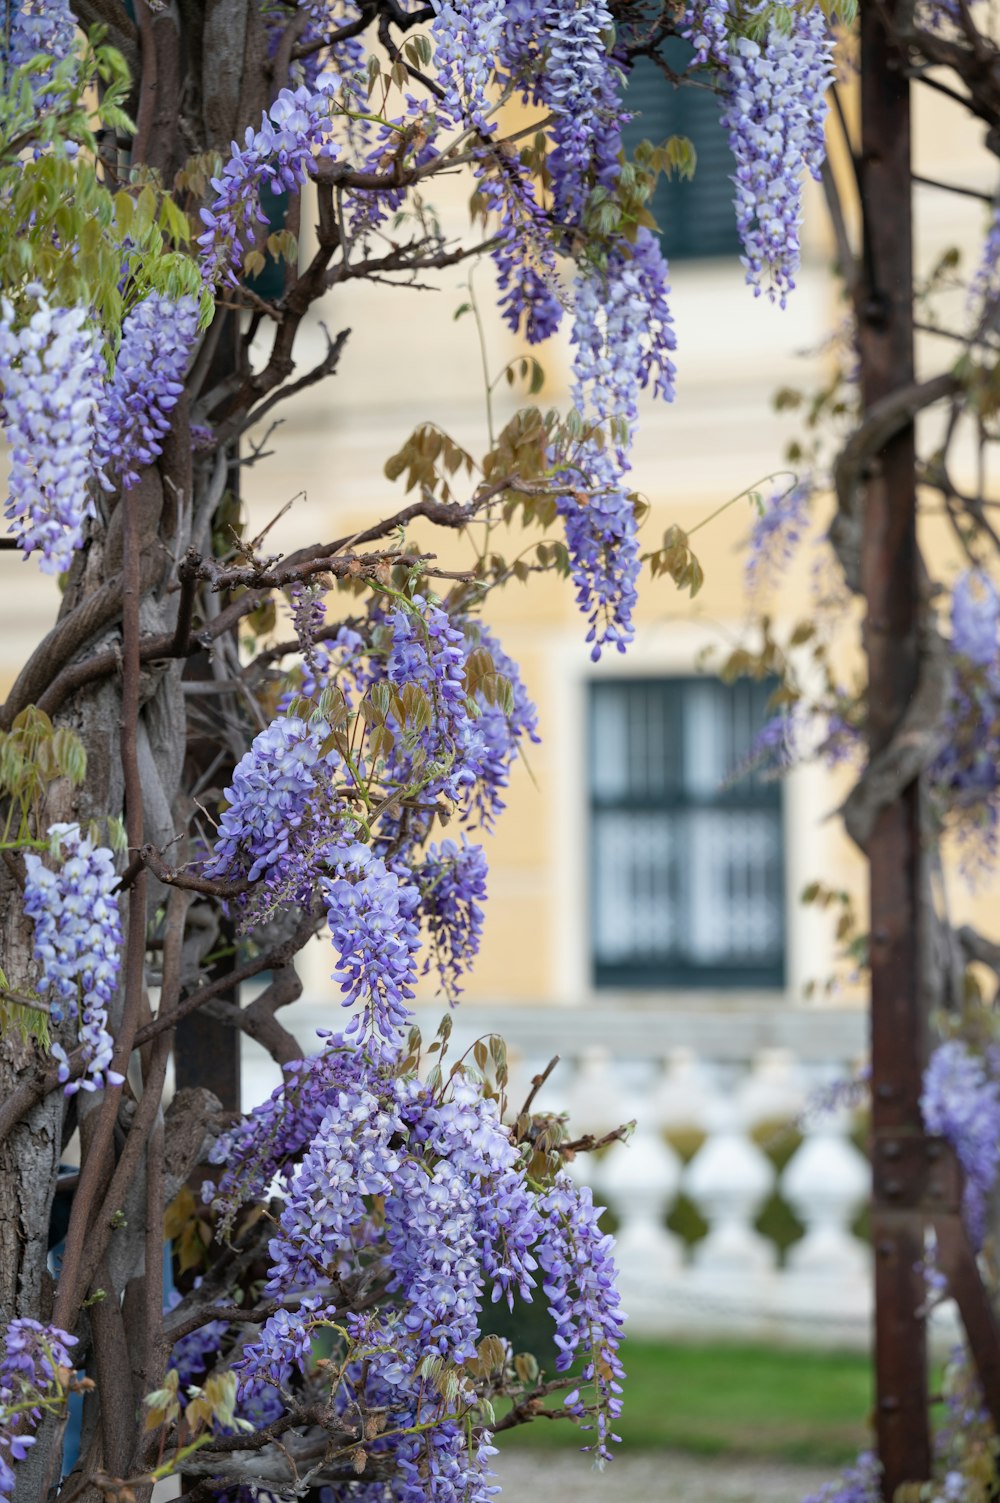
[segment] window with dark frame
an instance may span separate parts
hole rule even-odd
[[[765,719],[772,685],[741,680],[729,685],[705,676],[663,679],[617,679],[591,685],[589,713],[589,780],[591,804],[591,927],[594,982],[598,987],[667,988],[781,988],[785,980],[785,907],[783,797],[782,781],[751,774],[736,778]]]
[[[661,244],[665,255],[672,260],[736,256],[741,250],[734,209],[733,160],[720,119],[720,99],[709,87],[673,85],[650,58],[638,58],[628,79],[624,103],[634,116],[622,131],[626,155],[631,158],[638,143],[646,138],[657,146],[673,135],[690,138],[697,152],[696,170],[692,180],[660,178],[650,208],[660,228]],[[668,43],[664,53],[669,66],[680,74],[689,66],[693,48],[677,37]]]

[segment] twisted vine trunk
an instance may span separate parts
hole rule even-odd
[[[93,1466],[121,1476],[139,1463],[139,1404],[165,1360],[150,1312],[160,1308],[164,1148],[159,1096],[166,1049],[153,1047],[132,1058],[125,1087],[69,1098],[52,1086],[0,1142],[0,1308],[4,1322],[21,1315],[61,1323],[81,1338],[76,1352],[99,1387],[86,1401],[82,1453]],[[113,496],[70,572],[56,626],[22,673],[1,715],[5,729],[23,706],[41,701],[58,674],[105,648],[120,656],[123,670],[75,689],[53,712],[54,722],[74,729],[87,751],[87,779],[81,789],[53,787],[44,815],[48,823],[122,817],[133,847],[150,841],[162,851],[190,824],[184,781],[187,735],[182,657],[139,663],[139,638],[170,635],[178,621],[177,565],[193,541],[210,547],[211,515],[222,495],[215,458],[193,462],[187,396],[178,404],[162,456],[124,497]],[[133,65],[135,136],[128,162],[155,169],[167,185],[188,156],[222,150],[267,103],[272,87],[258,7],[250,0],[209,0],[156,10],[136,0],[136,28],[116,6],[79,4],[80,24],[117,17],[110,36]],[[115,1066],[125,1067],[135,1026],[149,1017],[144,966],[146,916],[164,901],[165,890],[144,872],[121,900],[127,951],[110,1029],[118,1044]],[[23,912],[23,862],[10,855],[0,867],[0,962],[13,988],[39,979],[32,955],[32,925]],[[80,1132],[81,1172],[70,1210],[65,1258],[56,1283],[48,1269],[48,1234],[61,1155],[75,1129]],[[59,1476],[62,1425],[47,1420],[17,1474],[17,1503],[38,1503]],[[9,1030],[0,1037],[0,1103],[43,1069],[36,1047]],[[133,1138],[137,1137],[122,1194],[108,1195],[117,1163]],[[156,1111],[142,1112],[143,1085],[156,1092]]]

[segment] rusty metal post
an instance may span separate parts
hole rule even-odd
[[[857,309],[863,410],[914,380],[913,342],[909,83],[897,66],[874,0],[861,0],[861,177],[865,244]],[[920,842],[918,788],[915,783],[880,814],[869,843],[873,1134],[877,1155],[880,1137],[896,1143],[923,1135],[919,1098],[927,1050],[927,1023],[921,978]],[[867,475],[862,571],[867,607],[865,634],[869,676],[869,744],[873,756],[891,742],[917,682],[919,610],[916,528],[915,436],[912,424],[892,438],[874,460]],[[893,1178],[877,1175],[873,1192],[872,1231],[875,1254],[875,1341],[876,1425],[885,1499],[890,1500],[901,1481],[927,1479],[931,1464],[927,1406],[927,1356],[922,1304],[923,1217],[886,1191]]]

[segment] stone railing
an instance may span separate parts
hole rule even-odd
[[[870,1247],[856,1233],[869,1189],[869,1166],[857,1143],[857,1123],[849,1107],[828,1108],[832,1086],[855,1075],[864,1052],[865,1018],[860,1012],[751,1008],[728,1011],[608,1005],[599,1009],[466,1007],[456,1011],[449,1055],[454,1060],[481,1034],[498,1031],[508,1042],[511,1106],[526,1096],[532,1077],[557,1053],[561,1061],[538,1095],[538,1106],[571,1112],[574,1131],[600,1134],[632,1118],[637,1125],[628,1145],[615,1143],[598,1156],[580,1155],[571,1166],[611,1213],[630,1331],[637,1334],[797,1341],[819,1346],[864,1346],[869,1342],[872,1290]],[[330,1027],[335,1006],[297,1005],[295,1025],[303,1040],[310,1025]],[[247,1056],[245,1097],[259,1097],[271,1087]],[[428,1042],[441,1013],[419,1017]],[[783,1236],[767,1235],[777,1222]]]

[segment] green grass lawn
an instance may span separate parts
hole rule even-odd
[[[626,1448],[676,1448],[707,1455],[736,1454],[834,1466],[852,1459],[869,1438],[866,1422],[871,1403],[871,1368],[865,1356],[842,1353],[816,1353],[739,1345],[682,1346],[630,1340],[622,1349],[627,1374],[624,1409],[619,1428]],[[502,1437],[505,1445],[575,1448],[580,1444],[579,1434],[568,1424],[539,1421]]]

